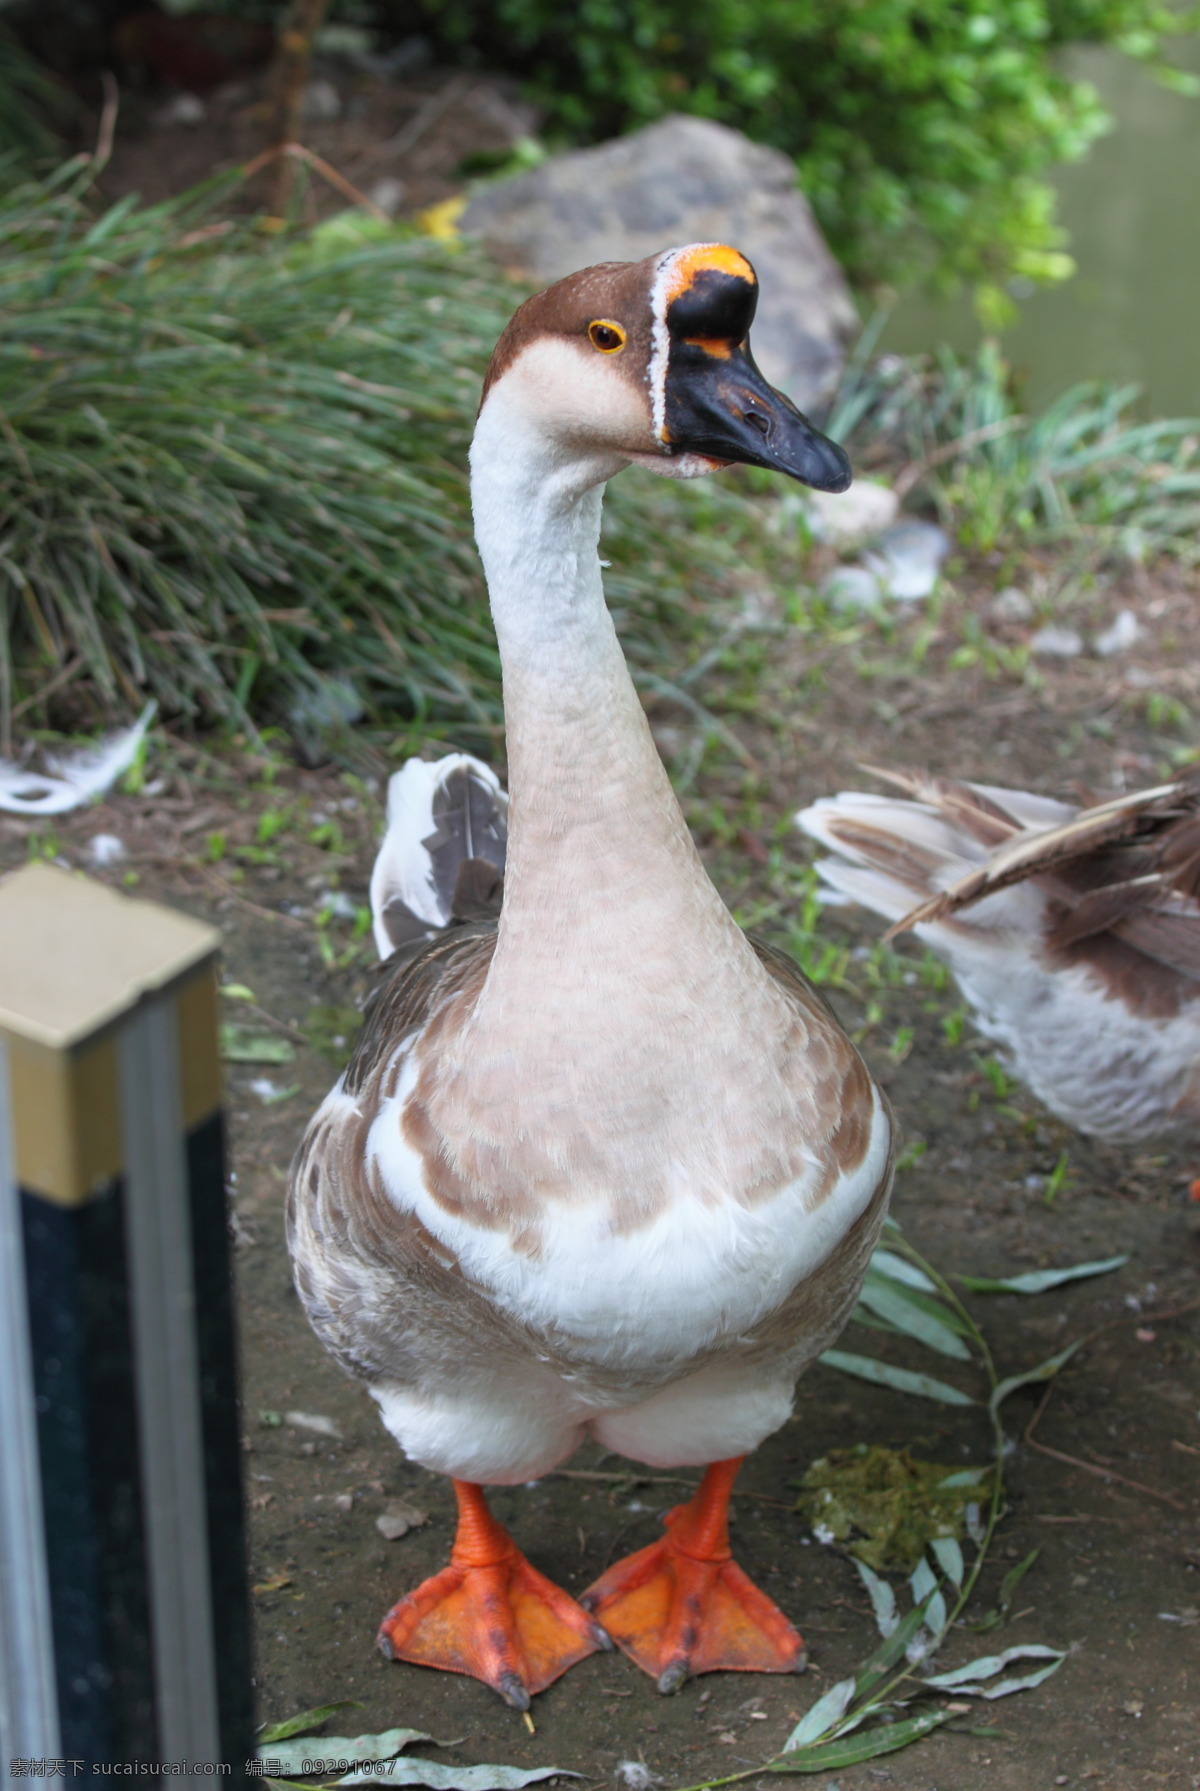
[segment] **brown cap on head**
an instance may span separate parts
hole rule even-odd
[[[695,244],[663,251],[635,263],[606,262],[568,276],[522,304],[499,340],[484,381],[483,401],[529,349],[542,342],[561,343],[584,359],[558,364],[591,375],[598,356],[608,363],[606,390],[616,395],[618,382],[628,399],[637,394],[646,439],[602,442],[659,471],[701,471],[738,461],[780,471],[818,488],[839,492],[851,482],[846,455],[764,380],[750,354],[748,334],[757,302],[757,278],[749,261],[728,244]],[[555,423],[542,388],[548,429]],[[571,419],[578,430],[578,392]]]

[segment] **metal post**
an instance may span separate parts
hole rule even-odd
[[[216,1018],[215,930],[159,905],[131,899],[41,863],[0,882],[0,1436],[0,1764],[58,1760],[94,1765],[227,1766],[221,1777],[244,1783],[254,1732]]]

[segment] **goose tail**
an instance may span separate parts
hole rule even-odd
[[[850,791],[819,800],[796,815],[797,825],[831,854],[816,866],[825,886],[876,911],[891,923],[888,935],[917,926],[932,944],[946,943],[930,936],[935,928],[948,926],[962,903],[959,892],[969,886],[976,897],[988,891],[990,866],[1033,832],[1064,825],[1076,814],[1070,806],[1026,793],[929,777],[919,772],[877,772],[907,793],[905,798]],[[972,912],[970,926],[984,933],[1019,917],[1006,903],[984,902]]]
[[[508,799],[492,769],[466,753],[453,753],[431,763],[413,757],[388,780],[387,829],[374,864],[370,888],[374,933],[381,960],[417,949],[456,922],[498,916],[501,904],[506,847]]]

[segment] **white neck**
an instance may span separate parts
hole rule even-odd
[[[530,984],[547,977],[563,999],[562,978],[578,975],[581,1002],[595,1002],[637,978],[664,991],[693,985],[697,965],[733,959],[741,976],[766,989],[767,981],[704,871],[652,739],[605,604],[598,550],[603,483],[624,464],[618,455],[572,453],[551,443],[518,403],[507,402],[501,381],[491,393],[480,418],[471,455],[474,515],[502,660],[509,763],[510,835],[500,938],[483,1008],[498,1014],[511,1000],[528,1002]]]

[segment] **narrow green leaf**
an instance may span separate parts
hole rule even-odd
[[[881,1247],[876,1249],[870,1260],[870,1268],[887,1277],[930,1294],[936,1294],[935,1284],[921,1269],[895,1253]]]
[[[258,1745],[284,1740],[293,1736],[303,1735],[315,1730],[339,1711],[345,1709],[360,1709],[364,1706],[356,1700],[343,1700],[302,1712],[291,1718],[262,1729],[258,1737]],[[279,1422],[277,1415],[271,1415]]]
[[[955,1276],[968,1290],[978,1293],[1013,1293],[1030,1295],[1040,1293],[1069,1282],[1113,1272],[1129,1261],[1129,1254],[1125,1253],[1111,1258],[1084,1263],[1063,1269],[1026,1272],[1015,1276],[995,1279],[965,1276]]]
[[[946,1605],[937,1578],[927,1559],[923,1555],[910,1577],[910,1586],[915,1603],[919,1604],[926,1610],[926,1623],[934,1638],[940,1636],[946,1625]]]
[[[980,1691],[979,1695],[990,1701],[998,1699],[1026,1689],[1031,1689],[1041,1684],[1056,1672],[1061,1666],[1066,1657],[1062,1653],[1058,1658],[1045,1666],[1029,1674],[1005,1679]]]
[[[962,1339],[944,1318],[930,1309],[939,1305],[928,1296],[881,1277],[867,1276],[860,1293],[860,1302],[887,1322],[942,1355],[960,1360],[970,1360],[970,1352]]]
[[[949,1404],[964,1406],[976,1405],[977,1401],[957,1388],[936,1378],[892,1366],[864,1356],[835,1350],[827,1350],[818,1358],[824,1364],[867,1381],[918,1396]]]
[[[1040,1547],[1035,1547],[1022,1561],[1012,1568],[1004,1578],[999,1593],[998,1602],[1001,1612],[1006,1612],[1011,1604],[1015,1592],[1021,1581],[1037,1560],[1041,1552]]]
[[[871,1690],[902,1657],[923,1626],[926,1612],[925,1604],[922,1603],[903,1617],[893,1632],[858,1669],[856,1695],[861,1698],[869,1694]]]
[[[894,1592],[890,1584],[879,1576],[861,1559],[853,1557],[855,1565],[870,1595],[879,1632],[885,1640],[892,1635],[899,1621]]]
[[[934,1537],[930,1543],[930,1548],[942,1571],[956,1588],[961,1588],[964,1575],[964,1562],[961,1547],[955,1537]]]
[[[968,1683],[986,1680],[997,1675],[1015,1659],[1057,1657],[1059,1652],[1040,1644],[1021,1644],[996,1654],[979,1657],[957,1668],[923,1678],[922,1683],[937,1690],[956,1690]]]
[[[223,1023],[220,1028],[220,1054],[227,1062],[254,1064],[281,1064],[291,1062],[295,1056],[295,1049],[287,1039],[274,1034],[260,1032],[237,1023]]]
[[[1053,1663],[1046,1668],[1037,1670],[1040,1677],[1034,1677],[1035,1684],[1053,1672],[1066,1656],[1063,1652],[1041,1644],[1020,1644],[1007,1649],[998,1654],[980,1657],[960,1667],[941,1674],[924,1677],[922,1683],[931,1688],[956,1693],[985,1696],[996,1695],[983,1690],[985,1682],[994,1678],[1014,1661],[1035,1659]],[[1021,1689],[1016,1684],[1011,1689]]]
[[[523,1791],[523,1787],[551,1777],[579,1777],[583,1775],[555,1767],[526,1770],[503,1765],[456,1766],[410,1758],[397,1759],[351,1772],[336,1781],[338,1786],[373,1785],[380,1782],[428,1787],[430,1791]]]
[[[953,1712],[934,1711],[804,1750],[800,1753],[781,1757],[770,1763],[764,1770],[781,1773],[806,1774],[852,1765],[901,1749],[953,1719]]]
[[[834,1685],[815,1702],[797,1724],[785,1742],[782,1752],[786,1754],[804,1746],[821,1736],[836,1724],[846,1711],[855,1694],[856,1680],[850,1677]]]
[[[991,1469],[978,1467],[966,1469],[950,1474],[937,1483],[939,1488],[950,1489],[977,1485],[989,1477]]]
[[[1036,1384],[1053,1378],[1077,1350],[1082,1340],[1077,1340],[1033,1369],[1007,1378],[996,1386],[989,1403],[989,1411],[993,1416],[997,1415],[1004,1400],[1014,1391],[1025,1385]]]
[[[352,1738],[322,1736],[314,1739],[285,1741],[281,1738],[260,1742],[257,1753],[266,1776],[277,1776],[287,1773],[325,1773],[340,1769],[340,1763],[345,1762],[347,1766],[391,1759],[412,1743],[434,1741],[428,1733],[407,1728],[396,1728],[376,1734],[365,1734]]]

